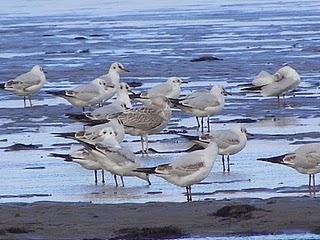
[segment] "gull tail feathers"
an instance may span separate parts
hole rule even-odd
[[[66,154],[51,153],[47,156],[52,157],[58,158],[62,158],[65,160],[63,161],[71,162],[73,161],[72,157],[70,156],[72,155]]]

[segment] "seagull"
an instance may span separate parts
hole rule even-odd
[[[106,119],[108,115],[124,112],[127,109],[132,107],[131,101],[129,97],[129,93],[131,92],[131,88],[127,83],[121,82],[119,88],[117,92],[117,98],[111,103],[96,109],[92,111],[83,112],[82,114],[67,114],[67,116],[73,119],[84,122],[90,122],[90,120],[99,120]]]
[[[108,85],[114,86],[112,87],[114,88],[110,88],[106,91],[104,93],[101,97],[101,103],[102,103],[113,97],[117,92],[120,86],[120,74],[124,73],[125,72],[129,72],[129,70],[124,67],[121,63],[116,62],[112,63],[107,74],[103,75],[97,78],[103,80]]]
[[[201,117],[201,128],[202,132],[204,131],[203,120],[204,117],[207,117],[207,129],[210,133],[210,117],[217,114],[221,112],[224,106],[225,101],[224,96],[232,94],[227,92],[223,87],[218,85],[214,85],[209,92],[208,90],[196,91],[181,99],[170,99],[174,106],[189,114],[195,116],[198,124],[199,129],[200,125],[198,117]]]
[[[76,151],[71,154],[67,154],[51,153],[50,152],[49,157],[63,158],[65,162],[72,162],[77,163],[82,167],[88,170],[94,170],[95,182],[97,185],[97,171],[101,169],[102,179],[102,183],[105,183],[104,175],[104,171],[101,166],[99,162],[96,161],[92,154],[84,148],[83,148]]]
[[[71,139],[79,141],[83,141],[88,142],[93,144],[95,143],[99,143],[105,145],[110,145],[114,146],[122,142],[124,138],[124,128],[122,123],[119,119],[115,118],[116,119],[110,119],[109,122],[103,124],[99,124],[88,128],[87,130],[83,131],[76,132],[58,133],[53,133],[59,137],[62,137]],[[109,141],[111,140],[105,137],[110,135],[115,135],[115,138],[117,142],[118,143],[112,142]]]
[[[293,168],[300,173],[309,175],[309,189],[311,194],[313,192],[314,196],[316,192],[315,175],[320,172],[320,143],[309,143],[311,144],[306,144],[299,147],[294,152],[278,156],[267,158],[260,158],[257,160],[263,161],[282,164],[287,166]],[[313,183],[311,184],[311,178]]]
[[[47,81],[46,82],[45,72],[42,67],[38,66],[40,65],[36,65],[28,72],[20,75],[14,79],[10,80],[5,83],[0,84],[0,89],[11,92],[16,95],[19,96],[23,96],[24,98],[24,107],[27,107],[26,101],[26,97],[28,97],[30,107],[32,107],[31,95],[32,95],[40,90]]]
[[[148,185],[151,185],[148,174],[132,171],[134,170],[141,167],[141,166],[137,161],[134,154],[130,151],[128,149],[110,146],[106,146],[99,144],[95,144],[95,145],[84,142],[81,142],[84,146],[94,157],[101,165],[103,169],[109,172],[114,175],[115,183],[118,188],[117,176],[120,176],[123,188],[124,186],[124,182],[123,177],[126,176],[131,177],[129,176],[137,177],[144,180],[148,182]]]
[[[169,100],[165,97],[159,97],[151,98],[151,104],[144,107],[128,109],[122,113],[109,116],[109,118],[117,117],[123,124],[126,133],[133,136],[141,136],[142,152],[148,154],[148,135],[156,134],[162,131],[167,125],[170,120],[171,116],[171,109],[169,105]]]
[[[120,79],[120,73],[124,72],[128,72],[128,70],[124,68],[121,63],[113,63],[110,68],[108,74],[99,77],[86,84],[79,86],[72,90],[56,91],[47,91],[47,93],[64,98],[74,106],[82,108],[84,112],[84,107],[87,107],[102,103],[115,95],[119,87]]]
[[[162,178],[175,185],[186,188],[187,203],[193,200],[192,199],[191,186],[200,182],[206,178],[209,174],[212,168],[218,153],[218,149],[217,144],[212,140],[205,149],[192,152],[186,154],[182,156],[173,162],[169,164],[163,164],[155,167],[147,168],[139,168],[134,171],[150,174],[154,174],[157,176]]]
[[[280,104],[280,96],[283,96],[283,99],[285,99],[285,95],[295,90],[298,85],[299,85],[300,81],[300,76],[295,69],[289,66],[286,66],[279,69],[276,73],[272,75],[265,71],[261,71],[255,78],[252,83],[253,86],[246,88],[241,89],[244,90],[256,90],[260,92],[263,97],[277,96],[279,106]]]
[[[216,143],[218,147],[218,152],[222,157],[223,168],[223,172],[226,172],[225,163],[225,155],[227,158],[227,171],[230,173],[230,156],[239,153],[243,149],[244,149],[247,143],[247,135],[251,136],[253,134],[248,133],[246,128],[240,125],[238,125],[230,129],[222,130],[218,130],[212,131],[209,135],[205,135],[201,137],[196,136],[184,135],[179,134],[196,143],[201,145],[202,147],[206,147],[210,142],[207,140],[213,139]]]
[[[83,109],[83,112],[85,109],[83,108],[95,105],[101,103],[103,97],[106,91],[107,92],[111,87],[113,90],[114,86],[112,85],[108,85],[106,82],[99,78],[97,78],[86,84],[78,86],[72,90],[52,91],[47,91],[47,93],[64,98],[65,99],[73,105],[73,106],[78,107]]]
[[[139,94],[132,95],[133,98],[139,101],[147,103],[150,103],[150,98],[154,98],[159,96],[163,96],[168,98],[172,98],[174,99],[178,98],[181,92],[181,84],[184,83],[182,79],[177,77],[170,77],[166,82],[158,84],[154,86],[146,92]]]

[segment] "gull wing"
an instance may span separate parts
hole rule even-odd
[[[151,129],[155,128],[159,126],[163,123],[163,119],[160,115],[158,110],[153,108],[149,108],[145,107],[146,108],[130,109],[121,114],[120,115],[119,117],[125,127],[132,127],[145,130]]]
[[[41,80],[40,76],[37,74],[33,72],[29,72],[22,74],[15,78],[16,79],[9,80],[6,84],[7,87],[9,87],[23,90],[28,88],[32,86],[40,84]]]

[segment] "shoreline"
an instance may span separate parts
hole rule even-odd
[[[0,204],[0,239],[105,239],[164,238],[196,236],[222,236],[301,233],[311,233],[320,234],[320,214],[320,199],[305,197],[283,197],[266,199],[248,198],[225,200],[219,200],[201,201],[188,203],[162,202],[111,204],[105,204],[50,202],[20,203],[6,203]]]

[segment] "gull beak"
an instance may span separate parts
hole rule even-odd
[[[106,84],[105,87],[108,88],[114,88],[115,86],[114,85]]]
[[[96,136],[92,138],[92,140],[96,140],[98,138],[102,136],[100,135],[96,135]]]
[[[129,70],[125,68],[122,68],[120,69],[126,72],[131,72]]]
[[[223,92],[224,97],[225,96],[232,95],[231,93],[226,91],[225,89]]]
[[[251,133],[247,132],[246,131],[246,136],[249,137],[254,137],[255,135]]]
[[[188,84],[189,82],[190,81],[182,80],[181,79],[181,84]]]

